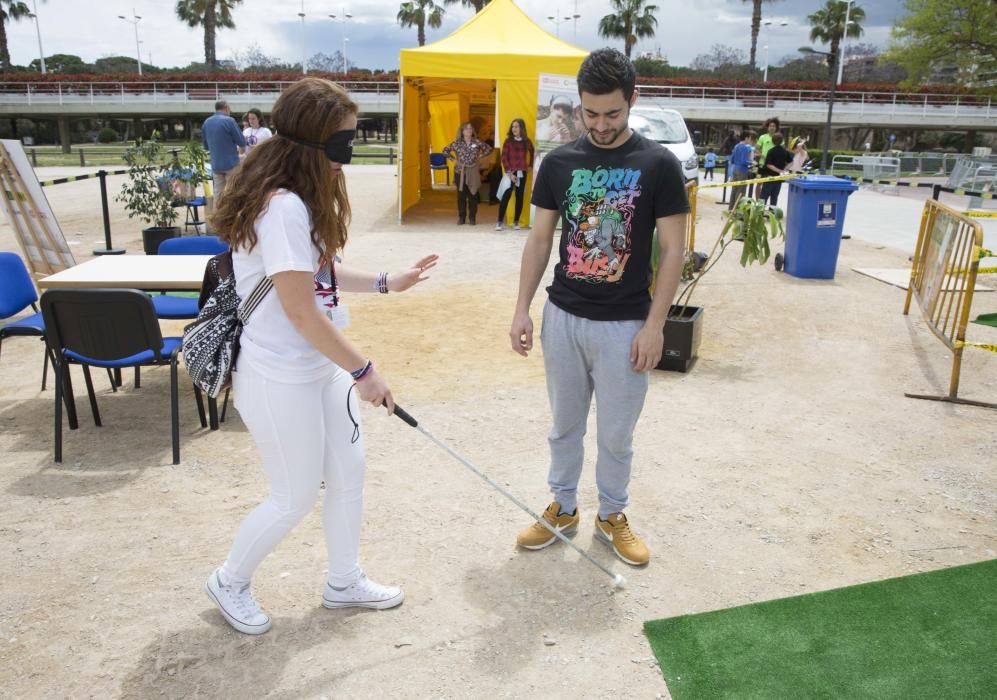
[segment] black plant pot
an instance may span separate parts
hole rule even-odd
[[[150,255],[154,255],[158,254],[159,245],[165,240],[178,237],[180,236],[181,231],[179,227],[150,227],[142,230],[143,246],[145,254]]]
[[[690,306],[685,307],[681,315],[677,315],[682,307],[672,306],[663,332],[664,338],[662,357],[656,369],[671,371],[687,372],[696,358],[701,339],[703,308]]]

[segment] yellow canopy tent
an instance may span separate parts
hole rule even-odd
[[[483,105],[493,105],[496,143],[500,146],[509,123],[515,118],[522,118],[531,132],[536,122],[538,77],[540,73],[574,75],[588,53],[556,38],[536,25],[512,0],[494,0],[450,36],[429,45],[400,51],[400,105],[399,220],[432,186],[432,172],[429,168],[430,147],[437,152],[454,140],[460,123],[470,119],[472,110]]]

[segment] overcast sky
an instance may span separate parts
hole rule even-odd
[[[344,26],[329,19],[328,14],[350,13],[354,16],[345,26],[350,61],[362,67],[397,69],[399,49],[417,46],[416,31],[396,24],[399,0],[365,0],[357,3],[338,0],[304,0],[304,29],[298,15],[302,10],[302,0],[245,0],[234,12],[236,28],[217,33],[217,57],[225,60],[254,43],[268,55],[300,62],[303,43],[309,56],[317,52],[331,54],[342,47]],[[136,55],[134,28],[116,16],[135,13],[142,17],[138,27],[143,61],[162,66],[181,66],[203,59],[203,30],[189,28],[175,17],[173,0],[25,0],[29,6],[36,2],[44,54],[77,54],[87,61],[110,55]],[[716,42],[749,52],[751,3],[740,0],[657,0],[658,29],[656,38],[639,42],[637,51],[661,51],[673,65],[686,65]],[[622,43],[597,37],[598,19],[607,12],[605,0],[517,0],[517,4],[536,22],[553,34],[557,28],[546,16],[580,14],[580,19],[560,25],[560,37],[588,50],[611,44],[622,49]],[[766,43],[773,64],[810,42],[807,15],[824,4],[823,0],[776,0],[763,5],[763,18],[775,21],[771,27],[763,27],[758,44],[758,64],[763,63]],[[894,19],[902,13],[903,0],[859,0],[867,15],[863,42],[884,46]],[[40,55],[34,20],[8,23],[7,32],[12,63],[25,65]],[[448,6],[442,28],[427,30],[427,44],[446,36],[470,18],[473,11],[457,5]]]

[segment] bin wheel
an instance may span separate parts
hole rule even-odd
[[[777,253],[774,258],[774,264],[776,271],[782,271],[784,264],[784,257],[781,253]]]

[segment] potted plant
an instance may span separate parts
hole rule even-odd
[[[702,331],[703,308],[690,305],[690,299],[698,283],[716,264],[730,245],[735,241],[742,243],[741,265],[745,267],[754,262],[764,264],[770,256],[769,238],[784,238],[783,213],[781,209],[767,207],[764,202],[743,196],[730,212],[724,212],[725,223],[709,255],[688,251],[681,279],[687,283],[675,300],[664,328],[664,342],[661,360],[656,369],[686,372],[696,358]],[[653,267],[656,274],[658,249],[656,241],[654,247]]]
[[[138,140],[125,151],[124,158],[128,166],[127,180],[116,197],[117,201],[123,202],[129,218],[137,217],[151,225],[142,231],[145,254],[156,254],[161,241],[180,236],[180,229],[173,225],[179,215],[174,207],[174,197],[162,163],[163,147],[154,134],[150,140]]]

